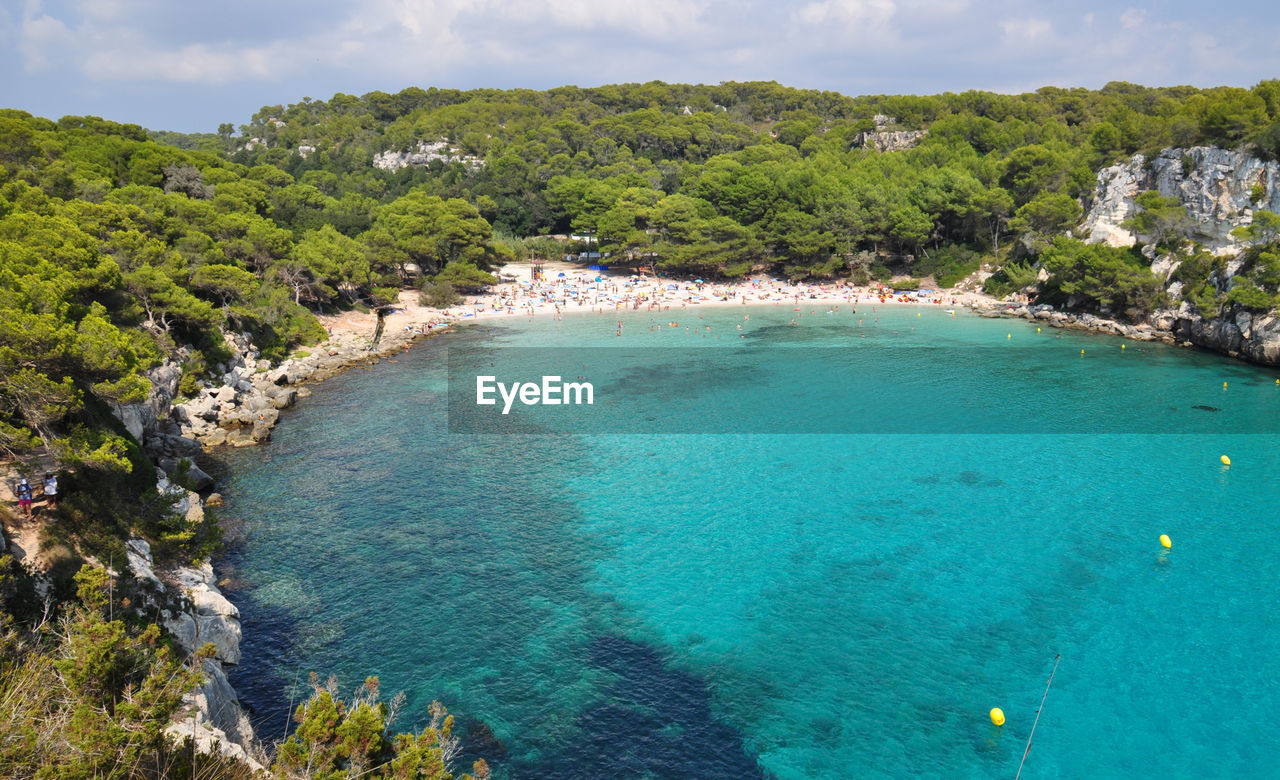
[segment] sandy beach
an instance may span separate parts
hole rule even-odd
[[[463,303],[443,309],[420,305],[418,291],[401,291],[398,308],[385,318],[385,332],[424,332],[441,324],[514,317],[560,317],[572,314],[616,315],[626,312],[679,312],[696,308],[753,305],[912,305],[945,308],[956,308],[991,299],[980,293],[951,290],[931,290],[899,294],[875,284],[857,287],[842,282],[793,284],[761,275],[731,282],[708,283],[701,280],[679,280],[632,274],[628,271],[594,271],[570,263],[548,262],[542,266],[542,280],[532,280],[532,264],[510,264],[497,271],[502,281],[485,294],[464,296]],[[377,323],[373,313],[345,312],[317,317],[332,336],[347,333],[370,334]]]

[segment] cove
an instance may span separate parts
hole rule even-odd
[[[229,556],[245,627],[244,659],[232,678],[267,739],[284,734],[291,697],[302,696],[308,672],[335,673],[348,691],[371,673],[409,698],[397,728],[421,726],[433,697],[457,714],[469,749],[507,777],[991,777],[1015,772],[1056,652],[1063,656],[1026,768],[1034,777],[1239,777],[1266,773],[1269,720],[1280,698],[1268,661],[1280,647],[1272,602],[1278,566],[1268,548],[1280,502],[1270,489],[1280,474],[1273,424],[1280,400],[1271,372],[1201,353],[1104,337],[917,309],[745,307],[479,324],[423,344],[398,359],[329,379],[258,448],[225,453],[227,514],[245,520],[249,538]],[[615,348],[652,349],[652,360],[592,367],[599,407],[607,388],[628,387],[627,403],[590,435],[450,433],[450,378],[457,365],[492,362],[496,376],[552,375],[525,364],[539,349]],[[1036,428],[1021,405],[1063,387],[1056,425]],[[894,425],[830,435],[854,406]],[[825,370],[813,355],[850,352],[848,370]],[[729,425],[765,412],[778,423],[765,430]],[[995,705],[1009,718],[1001,729],[986,718]],[[855,363],[861,348],[878,369],[874,374]]]

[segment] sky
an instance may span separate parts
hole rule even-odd
[[[539,89],[659,80],[677,84],[770,79],[788,86],[861,94],[926,94],[973,89],[1018,93],[1046,86],[1097,88],[1112,80],[1148,85],[1243,86],[1280,76],[1280,3],[1255,0],[1227,3],[1177,1],[973,0],[324,0],[0,0],[0,107],[22,109],[39,116],[94,115],[158,130],[213,133],[223,121],[239,127],[262,107],[378,90],[394,93],[406,87]]]

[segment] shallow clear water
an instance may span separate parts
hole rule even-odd
[[[728,308],[691,311],[481,324],[422,344],[393,361],[328,380],[278,428],[269,447],[226,453],[228,514],[246,519],[250,540],[228,559],[245,585],[233,595],[245,619],[244,660],[232,678],[269,739],[283,734],[289,702],[311,671],[337,674],[347,690],[371,673],[409,697],[399,728],[421,725],[433,697],[459,716],[471,755],[484,755],[508,777],[1013,777],[1057,653],[1062,655],[1023,777],[1262,777],[1272,773],[1272,727],[1280,690],[1270,666],[1280,647],[1276,610],[1277,435],[1214,432],[1272,429],[1280,404],[1274,373],[1210,355],[1034,326],[910,308],[833,312],[808,306]],[[450,434],[450,371],[491,361],[498,374],[537,368],[532,348],[651,348],[647,375],[603,350],[582,352],[602,395],[627,401],[577,413],[611,415],[591,436]],[[712,350],[693,371],[685,347]],[[997,705],[1009,720],[1000,730],[986,716]],[[816,436],[823,428],[867,433]],[[686,429],[748,433],[675,434]]]

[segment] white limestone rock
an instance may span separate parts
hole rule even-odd
[[[395,171],[405,167],[414,166],[423,167],[437,160],[447,164],[460,162],[473,171],[481,168],[486,164],[483,159],[462,153],[452,147],[445,141],[419,141],[414,149],[405,151],[395,150],[388,150],[375,155],[372,163],[375,168],[388,171]]]
[[[1280,163],[1265,161],[1245,153],[1213,147],[1167,148],[1149,161],[1142,155],[1136,155],[1127,161],[1101,170],[1084,225],[1089,241],[1106,243],[1112,246],[1131,246],[1136,236],[1122,224],[1137,211],[1133,200],[1142,192],[1155,189],[1161,196],[1178,198],[1194,224],[1193,238],[1219,254],[1238,251],[1242,246],[1230,234],[1234,228],[1251,223],[1255,209],[1266,209],[1280,214],[1280,189],[1277,185]],[[1255,192],[1260,192],[1261,198],[1254,200]]]
[[[176,740],[192,739],[197,751],[207,755],[216,754],[242,762],[256,772],[265,772],[266,757],[262,754],[248,716],[242,707],[220,664],[213,660],[205,660],[200,669],[205,681],[183,699],[187,709],[182,717],[167,728],[166,733]]]

